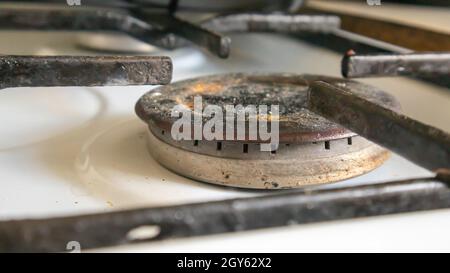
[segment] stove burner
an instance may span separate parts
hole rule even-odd
[[[337,86],[344,86],[363,97],[392,109],[400,108],[397,102],[392,96],[370,86],[348,80],[322,76],[285,74],[227,74],[191,79],[158,88],[144,95],[136,105],[136,111],[139,117],[147,123],[150,129],[148,146],[151,153],[162,165],[182,175],[198,180],[223,185],[247,188],[268,188],[272,189],[291,188],[307,185],[333,182],[363,174],[381,165],[388,158],[388,152],[380,147],[334,123],[306,109],[307,95],[311,83],[315,81],[324,81]],[[171,135],[171,127],[177,119],[171,116],[172,107],[180,104],[193,111],[193,100],[196,95],[202,96],[204,108],[208,105],[218,105],[222,108],[226,105],[280,105],[279,122],[279,138],[280,144],[277,151],[263,152],[258,148],[262,140],[250,140],[247,133],[244,141],[232,140],[174,140]]]

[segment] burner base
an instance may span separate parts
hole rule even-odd
[[[348,138],[331,141],[328,145],[329,149],[325,148],[324,142],[305,144],[281,144],[276,154],[258,151],[241,154],[241,158],[231,157],[221,157],[221,153],[226,149],[227,143],[224,142],[223,151],[217,151],[217,156],[201,154],[168,144],[149,131],[148,136],[148,147],[151,155],[163,166],[183,176],[205,182],[227,186],[242,188],[261,189],[290,189],[309,185],[330,183],[354,177],[368,172],[380,166],[389,156],[389,152],[359,136],[352,137],[352,145],[348,144]],[[215,142],[206,142],[197,144],[200,150],[203,145],[215,145]],[[243,145],[235,143],[228,143],[232,145]],[[317,150],[311,155],[310,150]]]

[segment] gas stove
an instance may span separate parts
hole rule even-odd
[[[397,41],[368,32],[366,37],[350,24],[359,16],[344,16],[341,10],[324,9],[327,4],[314,0],[294,14],[304,1],[280,1],[280,5],[270,6],[263,2],[257,10],[237,5],[208,7],[199,14],[197,6],[181,1],[165,7],[151,1],[151,8],[141,10],[117,0],[113,8],[99,1],[94,9],[81,0],[81,7],[49,4],[8,4],[0,8],[0,27],[9,29],[1,32],[1,67],[3,74],[0,114],[4,126],[0,138],[1,178],[0,205],[0,249],[7,251],[71,251],[69,241],[78,243],[82,250],[133,243],[143,243],[100,250],[105,251],[334,251],[355,251],[448,250],[448,210],[442,210],[366,218],[360,217],[445,208],[449,205],[444,162],[448,152],[445,132],[426,127],[419,135],[410,134],[409,128],[422,128],[422,122],[449,132],[450,97],[448,90],[449,60],[446,43],[413,43],[409,40]],[[179,104],[191,110],[196,95],[202,96],[204,105],[279,105],[279,143],[275,149],[261,151],[262,140],[245,135],[239,140],[174,139],[170,133],[175,120],[170,115],[171,108]],[[386,122],[403,120],[393,114],[400,110],[407,117],[416,119],[404,132]],[[449,30],[414,26],[416,30],[442,42]],[[373,7],[352,3],[350,7],[375,13],[398,8],[394,3]],[[413,7],[431,16],[442,11]],[[381,75],[404,75],[413,77],[365,78]],[[399,17],[389,24],[411,28],[411,24],[400,25]],[[341,72],[347,77],[364,77],[356,80],[342,79]],[[347,100],[349,93],[364,100]],[[344,52],[349,49],[357,51],[348,53],[341,62]],[[52,236],[41,236],[45,230],[52,232]],[[433,52],[409,54],[425,50]]]

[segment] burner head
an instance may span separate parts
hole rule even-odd
[[[148,146],[151,153],[162,165],[182,175],[198,180],[223,185],[248,188],[292,188],[306,185],[332,182],[360,175],[381,165],[388,157],[387,151],[350,131],[311,112],[306,107],[308,90],[311,82],[321,80],[340,87],[377,102],[389,108],[398,109],[399,105],[393,97],[382,91],[358,82],[323,76],[284,74],[243,74],[239,73],[204,77],[182,81],[157,88],[141,97],[136,106],[137,115],[149,125]],[[195,139],[193,129],[189,131],[190,140],[178,140],[172,137],[172,127],[179,117],[172,117],[172,110],[178,105],[200,118],[203,125],[212,117],[194,107],[194,99],[197,95],[202,97],[202,110],[211,105],[225,109],[227,105],[257,105],[278,106],[279,112],[277,116],[256,115],[257,121],[278,120],[279,129],[277,149],[269,152],[261,151],[261,144],[266,143],[259,136],[252,138],[247,129],[240,140],[236,140],[236,131],[232,140],[226,136],[226,118],[224,113],[223,130],[223,137],[218,140]],[[246,116],[244,128],[249,129],[251,120]]]

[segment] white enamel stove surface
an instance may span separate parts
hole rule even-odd
[[[157,206],[257,195],[253,192],[213,186],[181,177],[159,166],[148,154],[145,143],[146,126],[134,115],[134,103],[152,87],[125,87],[85,88],[21,88],[0,90],[0,220],[28,217],[43,217],[104,211],[147,206]],[[175,240],[155,243],[104,249],[106,251],[150,251],[154,252],[189,251],[355,251],[450,250],[450,209],[440,211],[416,213],[382,217],[278,228],[258,231]],[[174,64],[174,81],[207,74],[244,71],[252,72],[265,71],[306,73],[339,76],[340,56],[330,51],[308,45],[296,39],[282,36],[256,35],[233,35],[232,57],[226,61],[218,59],[195,49],[184,49],[172,52],[158,52],[172,57]],[[450,91],[410,79],[373,79],[364,81],[375,85],[396,96],[402,104],[405,113],[417,119],[450,131]],[[0,53],[8,54],[84,54],[75,45],[75,35],[26,32],[1,32]],[[393,154],[387,163],[369,174],[324,187],[336,187],[431,175],[427,171]]]

